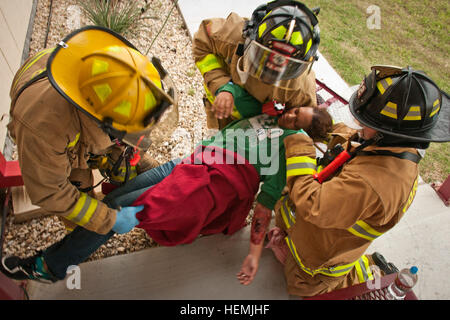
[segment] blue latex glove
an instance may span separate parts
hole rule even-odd
[[[142,205],[140,206],[135,207],[129,206],[131,207],[124,207],[119,212],[118,210],[115,224],[112,229],[115,233],[121,234],[126,233],[132,230],[135,226],[139,224],[139,222],[136,217],[136,213],[137,213],[143,210],[144,206]]]

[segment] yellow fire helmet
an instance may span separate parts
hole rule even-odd
[[[142,54],[129,42],[121,36],[111,30],[96,26],[89,26],[75,31],[62,40],[50,57],[47,67],[49,80],[59,93],[78,108],[95,119],[103,130],[111,136],[127,144],[146,151],[150,145],[150,133],[163,119],[167,120],[163,129],[166,137],[170,132],[167,122],[173,127],[178,123],[178,112],[176,104],[176,91],[168,75],[157,58],[150,60]]]

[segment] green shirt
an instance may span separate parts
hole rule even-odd
[[[262,103],[260,102],[247,92],[245,89],[238,85],[231,82],[229,82],[218,89],[216,94],[224,91],[229,92],[233,95],[234,101],[234,106],[232,114],[235,118],[239,119],[244,118],[249,118],[262,113]]]
[[[271,117],[265,114],[262,114],[251,118],[238,120],[231,123],[215,135],[209,139],[202,141],[202,145],[207,146],[215,146],[235,152],[245,158],[257,171],[263,184],[260,192],[257,197],[257,201],[268,208],[273,209],[286,183],[286,168],[285,151],[283,139],[289,135],[303,131],[285,130],[280,128],[277,123],[277,117]]]

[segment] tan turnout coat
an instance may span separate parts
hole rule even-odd
[[[315,295],[357,283],[354,267],[348,274],[336,277],[323,274],[316,270],[332,268],[351,264],[361,258],[374,239],[386,232],[397,224],[411,204],[417,188],[418,165],[412,161],[391,156],[360,156],[354,158],[345,164],[342,169],[331,179],[321,184],[314,180],[312,174],[295,175],[289,176],[288,166],[287,186],[289,190],[289,207],[292,211],[291,219],[289,228],[282,217],[282,201],[278,201],[276,220],[278,226],[286,230],[291,242],[295,246],[298,256],[289,255],[285,268],[285,272],[289,294],[305,297]],[[296,157],[307,157],[314,159],[316,154],[310,138],[302,134],[288,136],[284,141],[286,149],[286,159],[305,159]],[[398,153],[406,151],[417,154],[416,148],[383,148],[372,146],[363,150],[372,150],[383,149]],[[289,209],[283,211],[289,214]]]
[[[70,181],[77,181],[82,183],[81,188],[89,187],[93,182],[92,174],[88,162],[91,155],[103,155],[111,151],[114,145],[109,136],[100,129],[95,121],[72,105],[57,92],[46,77],[32,84],[21,93],[20,89],[36,75],[44,71],[51,49],[47,49],[28,59],[17,73],[14,78],[10,94],[12,100],[10,112],[11,117],[8,129],[17,146],[21,171],[26,189],[33,204],[39,206],[48,212],[65,218],[75,224],[98,233],[105,234],[110,231],[116,221],[116,210],[109,208],[102,202],[96,199],[87,193],[81,192]]]

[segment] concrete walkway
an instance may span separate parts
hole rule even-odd
[[[248,251],[249,239],[249,229],[247,228],[230,237],[219,235],[200,238],[192,244],[175,247],[162,247],[145,250],[135,253],[113,257],[80,265],[80,289],[67,289],[73,285],[70,279],[51,285],[30,282],[29,291],[31,299],[156,299],[221,300],[288,299],[282,269],[269,250],[264,250],[258,274],[253,284],[247,287],[241,286],[234,277]],[[450,299],[450,278],[446,275],[450,269],[450,209],[446,207],[432,188],[421,180],[416,197],[406,215],[394,229],[374,241],[368,252],[379,251],[390,261],[400,268],[416,265],[419,269],[419,282],[414,290],[419,299]],[[245,16],[251,16],[251,11],[263,2],[251,0],[244,1],[180,0],[179,6],[183,14],[190,33],[194,33],[202,19],[209,17],[226,17],[231,10]],[[322,56],[314,67],[317,78],[347,100],[351,91],[348,86]]]

